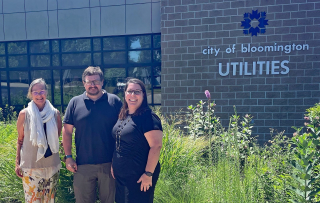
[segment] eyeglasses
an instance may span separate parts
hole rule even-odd
[[[90,85],[101,85],[101,81],[99,80],[96,80],[92,81],[84,81],[85,85],[89,86]]]
[[[46,92],[46,90],[42,90],[39,92],[33,91],[32,94],[33,96],[37,96],[40,95],[40,96],[45,94]]]
[[[137,95],[141,95],[142,94],[142,90],[128,90],[130,91],[126,91],[127,96],[128,95],[133,95],[131,94]]]

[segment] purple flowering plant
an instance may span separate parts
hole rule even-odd
[[[195,138],[202,136],[208,137],[213,135],[215,130],[214,125],[218,124],[219,122],[219,118],[215,116],[215,111],[214,106],[215,108],[215,104],[211,99],[211,95],[209,91],[210,90],[205,90],[205,95],[207,99],[207,101],[202,101],[202,100],[197,104],[194,106],[192,105],[188,106],[190,120],[188,118],[189,124],[186,128],[187,128],[189,132],[189,134]]]

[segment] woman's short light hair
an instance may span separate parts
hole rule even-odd
[[[45,86],[45,90],[49,89],[47,87],[47,85],[44,79],[40,78],[33,80],[29,87],[27,95],[27,99],[28,97],[31,101],[32,99],[32,89],[34,85],[39,84],[43,84]]]

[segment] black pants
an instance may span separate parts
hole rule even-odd
[[[116,203],[153,203],[154,196],[154,192],[157,180],[158,180],[160,171],[160,165],[159,162],[155,169],[154,173],[152,177],[152,187],[151,187],[145,192],[140,190],[141,183],[137,183],[138,179],[139,180],[140,176],[133,177],[127,178],[115,177],[116,179],[116,198],[115,196]]]

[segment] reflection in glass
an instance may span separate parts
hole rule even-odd
[[[6,57],[0,57],[0,68],[5,68],[6,66]]]
[[[8,59],[9,63],[9,67],[27,67],[28,65],[27,55],[21,55],[17,56],[9,56]]]
[[[58,110],[60,111],[58,112],[64,112],[62,110],[62,106],[53,106]]]
[[[61,40],[61,44],[62,52],[69,52],[86,51],[91,51],[91,46],[90,39],[69,39],[67,40]]]
[[[73,97],[84,93],[85,89],[82,82],[82,74],[84,70],[85,69],[66,69],[68,70],[63,70],[63,103],[64,105],[68,105],[69,102]]]
[[[5,71],[1,71],[1,93],[2,101],[2,105],[4,105],[8,104],[8,93],[7,80],[7,76]]]
[[[101,49],[101,38],[94,38],[93,41],[93,47],[94,51],[100,51]]]
[[[92,64],[97,65],[101,65],[101,53],[94,53],[93,56],[94,63]]]
[[[45,67],[50,66],[50,55],[31,55],[30,58],[30,62],[32,67]]]
[[[89,53],[81,53],[77,54],[63,54],[62,57],[62,66],[69,66],[86,65],[90,65],[91,63],[91,54]]]
[[[53,104],[56,105],[61,105],[61,95],[62,91],[61,93],[60,78],[60,70],[53,70],[53,79],[54,95],[54,99]]]
[[[161,88],[158,88],[153,90],[154,96],[154,104],[161,104]]]
[[[103,38],[103,50],[124,50],[125,48],[125,37],[105,37],[107,38]]]
[[[151,46],[151,36],[149,35],[146,35],[142,36],[137,36],[129,37],[129,48],[131,49],[135,49],[150,48]]]
[[[153,47],[156,48],[160,48],[161,46],[161,35],[154,35],[153,38]]]
[[[153,53],[153,58],[154,62],[158,62],[161,63],[161,50],[154,50]]]
[[[5,53],[5,43],[0,43],[0,55],[4,55]]]
[[[28,72],[26,71],[11,71],[9,72],[10,84],[10,93],[11,105],[27,105],[29,100],[26,96],[28,91],[29,85],[28,76]]]
[[[153,81],[153,85],[156,86],[161,86],[161,66],[155,66],[157,67],[153,67],[153,74],[154,76]]]
[[[103,54],[104,60],[104,64],[125,64],[126,62],[126,52],[104,52]]]
[[[47,91],[47,98],[52,104],[51,95],[51,82],[52,80],[51,75],[51,71],[49,70],[33,70],[35,71],[31,71],[31,82],[36,79],[39,78],[43,78],[45,81],[47,85],[48,90]]]
[[[29,45],[30,53],[49,53],[49,41],[33,41],[29,42]]]
[[[54,54],[53,56],[52,54],[52,66],[60,66],[59,54],[58,56],[58,54]]]
[[[142,50],[144,51],[129,51],[129,63],[150,63],[151,61],[151,51],[147,50]]]
[[[151,92],[151,67],[129,67],[128,72],[128,77],[132,77],[140,79],[145,85],[147,90],[147,95],[148,103],[152,103]]]
[[[123,93],[123,88],[125,84],[126,73],[125,68],[108,68],[107,70],[106,68],[104,72],[105,84],[104,88],[107,92],[115,94],[121,99],[123,99],[124,94]]]
[[[12,43],[8,43],[8,54],[23,54],[27,53],[27,42],[10,42]]]
[[[57,40],[53,40],[52,43],[52,52],[59,52],[59,41]]]

